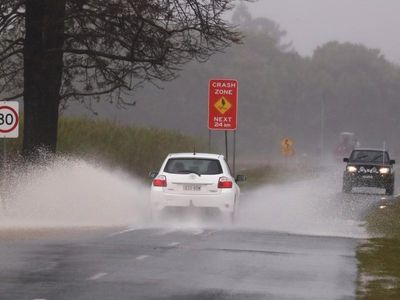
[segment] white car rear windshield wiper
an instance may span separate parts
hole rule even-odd
[[[188,174],[192,173],[198,175],[200,178],[202,174],[198,172],[191,170],[181,170],[176,173],[183,174]]]

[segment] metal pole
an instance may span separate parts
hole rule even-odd
[[[4,194],[0,196],[1,198],[1,202],[4,213],[7,209],[6,200],[4,196],[5,183],[6,173],[7,157],[7,153],[6,138],[3,138],[3,165],[2,178],[3,178],[1,182],[1,190],[3,193]]]
[[[321,120],[320,145],[320,149],[321,153],[320,154],[321,161],[322,163],[323,159],[325,144],[325,92],[322,96],[321,105]]]
[[[211,130],[209,130],[208,135],[208,151],[210,154],[211,150]]]
[[[233,176],[236,177],[236,169],[235,171],[236,167],[236,129],[233,133],[233,140],[234,138],[233,143]]]
[[[6,138],[3,138],[3,171],[5,171],[7,162],[7,151]],[[3,176],[5,175],[4,173]]]
[[[228,163],[229,165],[228,152],[228,132],[229,131],[225,130],[225,156],[226,160]]]

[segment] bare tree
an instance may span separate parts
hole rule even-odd
[[[72,99],[79,101],[89,101],[107,96],[122,104],[129,104],[124,94],[133,90],[145,81],[170,80],[175,78],[181,65],[192,60],[205,61],[213,54],[241,40],[241,35],[230,25],[224,21],[224,14],[233,8],[234,0],[2,0],[0,4],[0,95],[9,100],[23,98],[25,115],[23,153],[27,155],[34,154],[35,150],[43,147],[52,152],[56,151],[58,115],[60,107]]]

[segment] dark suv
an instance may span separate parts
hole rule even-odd
[[[385,189],[387,195],[393,195],[394,189],[394,174],[393,165],[395,161],[390,159],[388,152],[385,150],[377,149],[357,148],[352,151],[349,158],[344,158],[344,162],[347,163],[343,178],[343,192],[350,193],[353,187],[376,187]]]

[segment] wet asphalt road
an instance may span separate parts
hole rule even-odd
[[[284,233],[219,229],[130,229],[118,232],[93,232],[87,231],[70,236],[64,233],[57,237],[49,237],[21,241],[11,240],[0,242],[0,299],[9,300],[55,299],[59,300],[70,299],[116,299],[200,299],[204,300],[217,299],[354,299],[355,295],[357,275],[357,262],[354,254],[359,240],[348,238],[326,237],[295,235]]]

